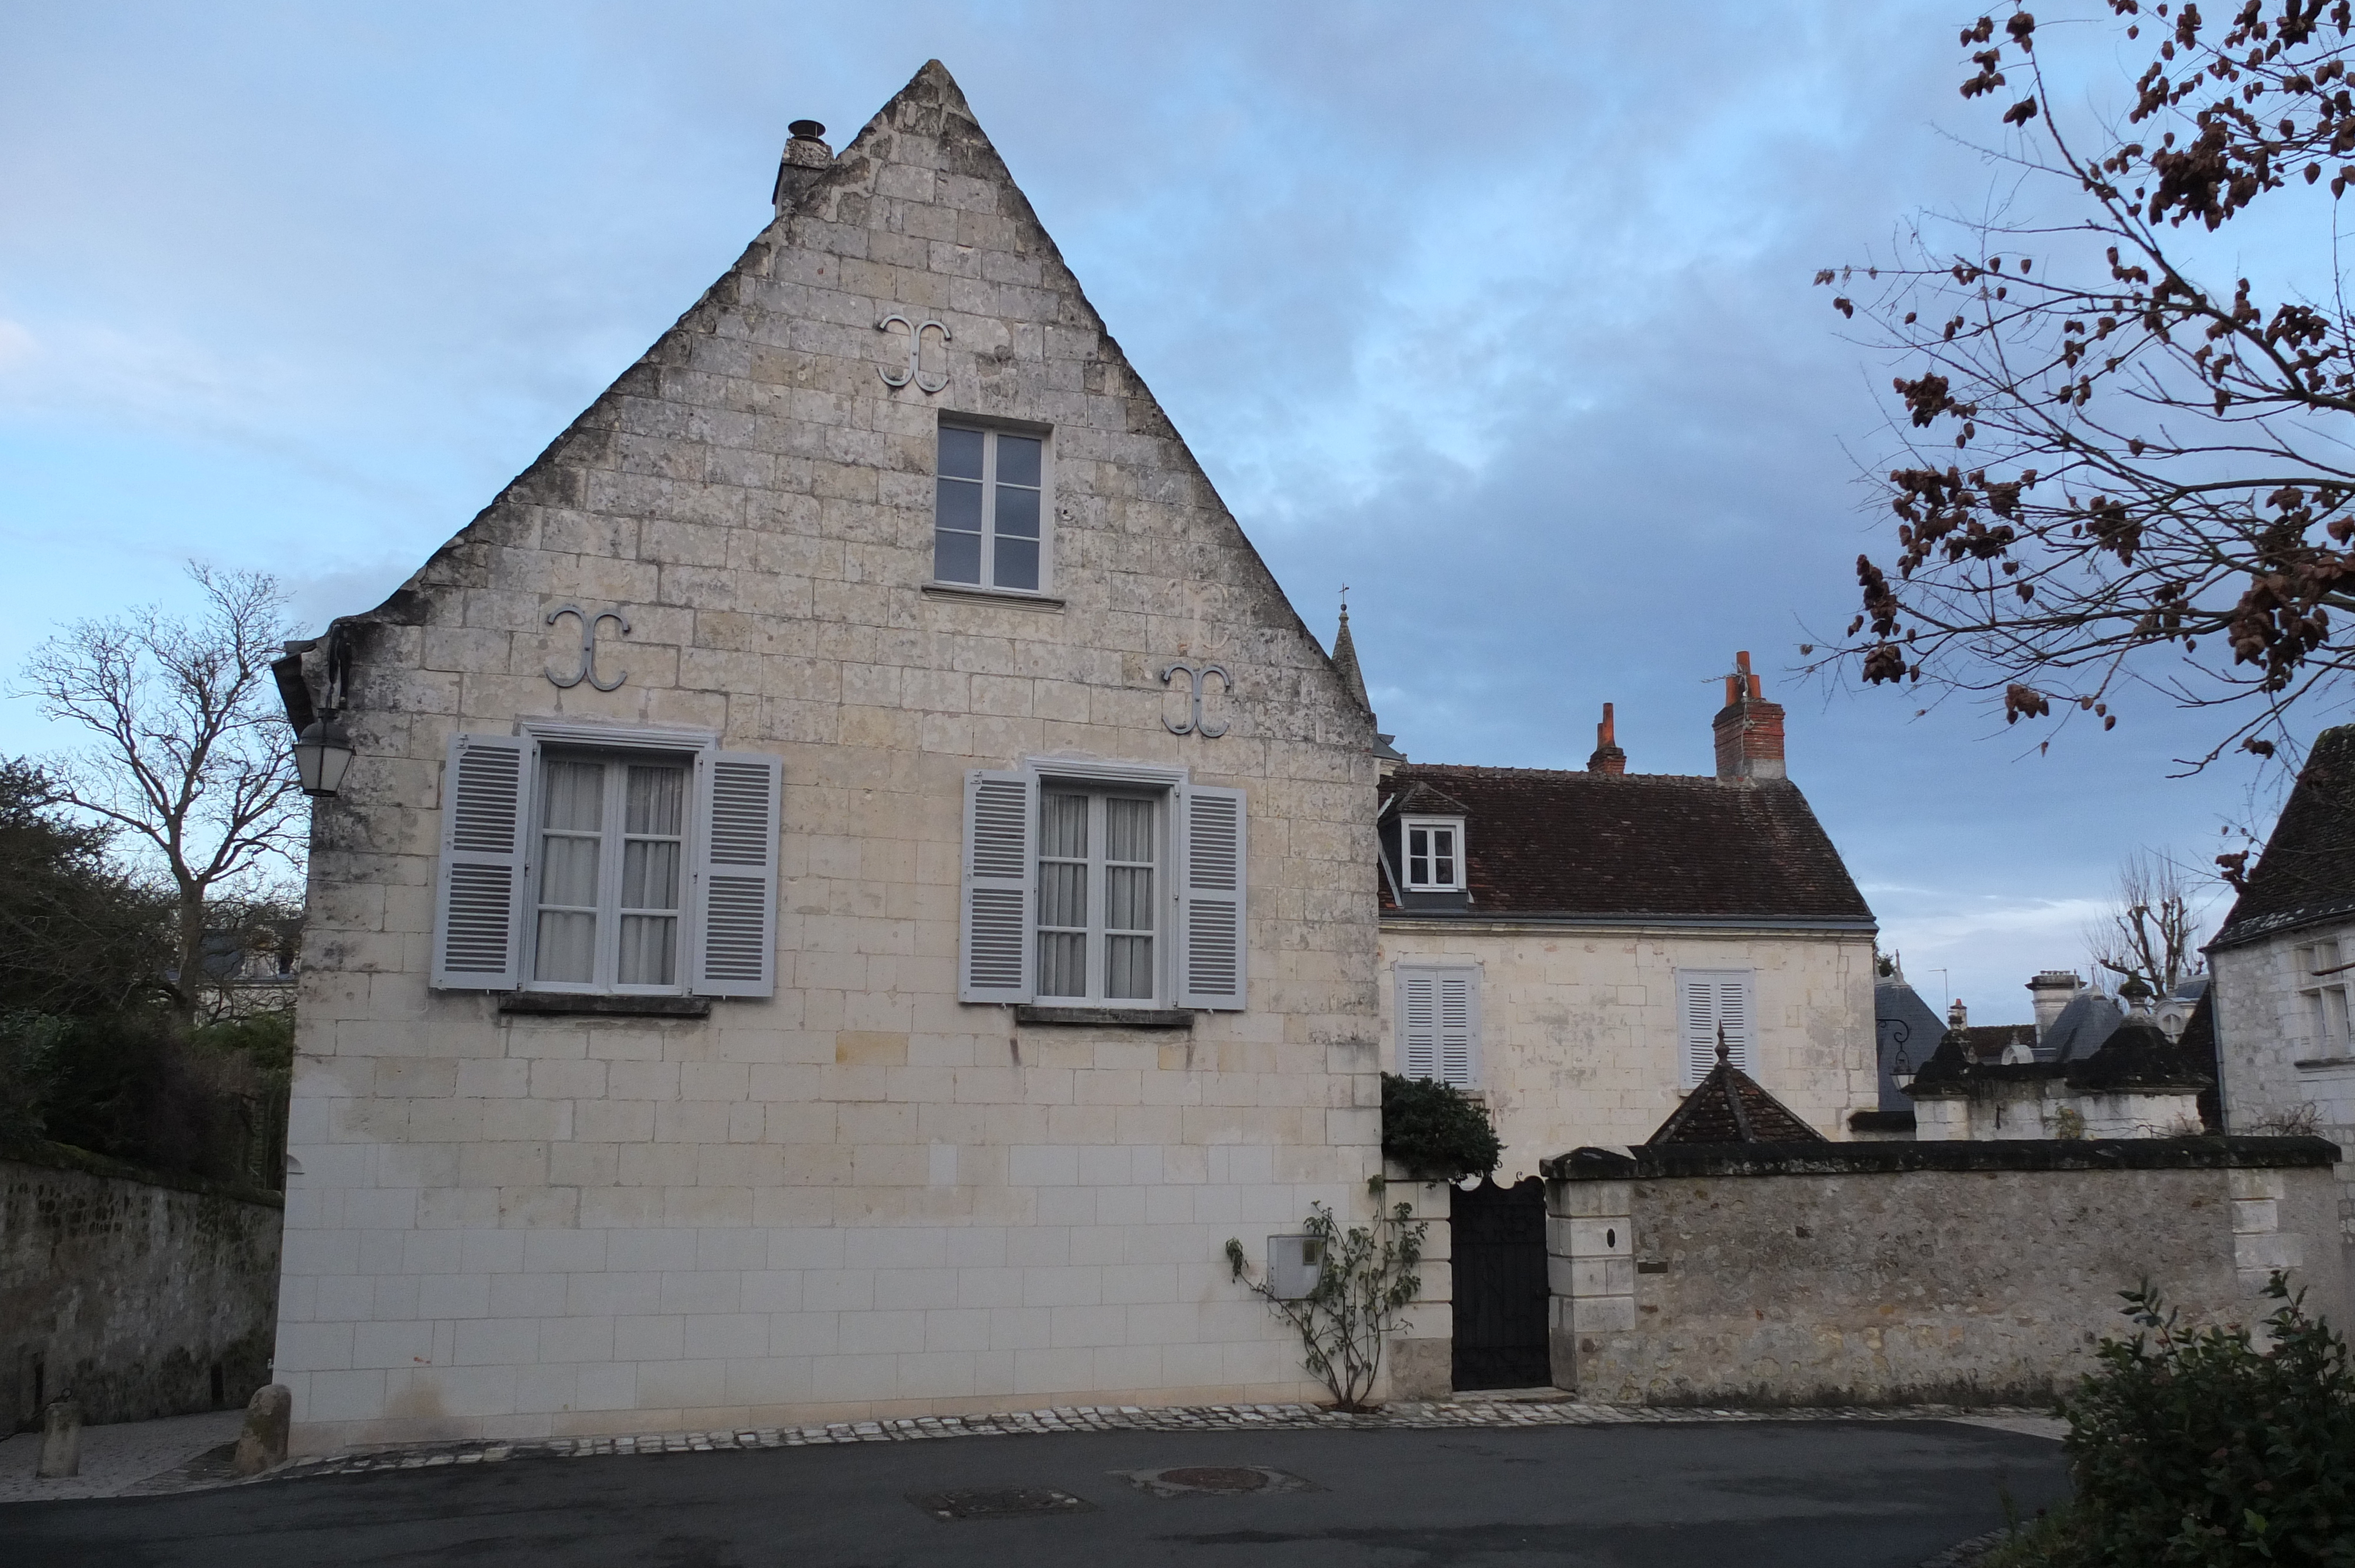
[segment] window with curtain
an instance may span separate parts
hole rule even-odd
[[[1159,802],[1143,795],[1050,789],[1040,794],[1038,899],[1038,996],[1040,1000],[1151,1002],[1159,994]]]
[[[680,945],[689,769],[683,763],[549,751],[543,757],[531,983],[545,989],[628,991],[676,990],[680,982]]]

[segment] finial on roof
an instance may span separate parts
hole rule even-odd
[[[1340,609],[1339,624],[1331,657],[1337,673],[1341,675],[1345,688],[1359,707],[1370,714],[1372,710],[1350,630],[1346,596],[1348,589],[1346,585],[1342,590],[1344,596]]]
[[[1720,1064],[1726,1064],[1730,1062],[1730,1054],[1724,1024],[1721,1021],[1717,1029],[1716,1055]]]

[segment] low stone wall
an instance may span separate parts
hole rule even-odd
[[[1593,1400],[1655,1404],[2033,1404],[2050,1400],[2090,1367],[2095,1340],[2126,1329],[2117,1292],[2147,1277],[2193,1320],[2255,1323],[2274,1306],[2260,1294],[2273,1268],[2287,1269],[2313,1312],[2349,1326],[2349,1276],[2339,1236],[2333,1145],[2310,1137],[1689,1147],[1622,1153],[1587,1149],[1547,1161],[1554,1382]]]
[[[34,1419],[42,1403],[69,1390],[93,1425],[239,1406],[271,1379],[282,1214],[279,1197],[151,1172],[52,1145],[11,1150],[0,1159],[0,1363],[10,1429]]]

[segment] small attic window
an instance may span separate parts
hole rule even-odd
[[[1466,889],[1465,857],[1465,821],[1459,817],[1405,816],[1401,820],[1405,891],[1433,893],[1461,892]]]

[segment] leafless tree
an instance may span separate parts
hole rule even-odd
[[[2140,851],[2122,862],[2109,908],[2084,930],[2088,952],[2096,973],[2105,971],[2121,982],[2138,980],[2158,999],[2173,994],[2179,982],[2201,973],[2204,900],[2195,890],[2194,880],[2173,859]]]
[[[1910,229],[1894,266],[1823,270],[1843,316],[1863,314],[1898,365],[1897,460],[1883,486],[1897,522],[1894,560],[1857,559],[1862,610],[1842,636],[1802,652],[1876,683],[1923,683],[1999,699],[2008,722],[2086,715],[2109,729],[2136,696],[2218,712],[2187,766],[2204,767],[2234,744],[2264,758],[2293,743],[2292,705],[2345,696],[2355,650],[2332,615],[2355,611],[2355,318],[2343,291],[2335,202],[2355,181],[2350,0],[2231,0],[2211,23],[2195,4],[2108,0],[2120,49],[2147,57],[2120,122],[2100,124],[2083,112],[2084,81],[2039,58],[2037,19],[2021,7],[1964,27],[1962,97],[2000,108],[2003,144],[1987,152],[2015,177],[1987,220],[1923,218]],[[2324,277],[2323,298],[2268,297],[2247,278],[2207,276],[2231,254],[2204,238],[2263,200],[2275,220],[2305,222],[2312,239],[2296,260]]]
[[[121,618],[79,621],[34,650],[19,683],[48,716],[81,725],[99,737],[94,745],[46,763],[55,799],[121,831],[121,843],[144,853],[175,902],[176,1008],[185,1021],[194,1019],[201,996],[208,903],[225,895],[259,891],[272,862],[290,863],[300,852],[301,801],[283,718],[272,711],[270,665],[286,631],[282,592],[267,573],[220,573],[191,565],[204,607],[192,621],[151,607]]]

